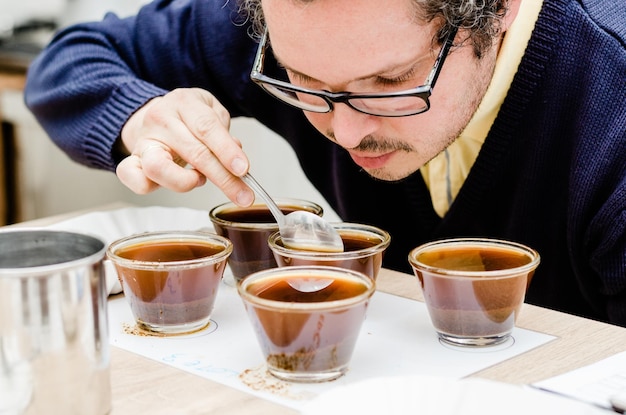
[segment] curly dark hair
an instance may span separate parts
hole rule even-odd
[[[479,59],[485,50],[492,46],[493,42],[500,33],[500,23],[508,9],[508,0],[412,0],[415,6],[416,18],[426,22],[439,21],[441,26],[434,41],[440,44],[452,27],[458,27],[467,37],[457,44],[468,41],[473,45],[475,54]],[[252,36],[260,36],[264,29],[264,19],[261,0],[239,0],[239,11],[248,18],[251,24]],[[287,0],[303,3],[310,3],[317,0]]]

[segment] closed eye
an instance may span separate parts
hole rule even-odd
[[[409,71],[399,76],[388,78],[390,77],[376,76],[376,84],[383,86],[396,86],[413,80],[415,76],[416,71],[414,66]]]
[[[290,81],[295,85],[312,89],[319,89],[322,85],[318,81],[310,77],[299,72],[295,72],[288,69],[287,70]]]

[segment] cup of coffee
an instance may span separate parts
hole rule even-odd
[[[369,301],[375,290],[375,283],[371,278],[360,272],[335,267],[319,266],[295,266],[269,269],[252,274],[239,282],[237,288],[255,332],[267,365],[268,372],[280,379],[297,382],[323,382],[338,378],[346,372],[364,320]]]
[[[430,242],[415,248],[409,253],[408,260],[421,286],[432,323],[441,341],[452,345],[463,346],[490,346],[500,344],[509,340],[524,299],[527,288],[540,261],[540,256],[534,249],[518,243],[503,240],[479,238],[457,238]]]
[[[233,251],[228,261],[229,265],[236,282],[256,271],[277,267],[274,256],[267,243],[269,235],[278,230],[277,222],[265,204],[257,202],[249,207],[240,207],[230,201],[210,209],[209,216],[217,233],[233,241]],[[323,208],[318,204],[304,200],[296,199],[279,199],[274,200],[285,214],[298,210],[305,210],[320,216],[323,216]]]
[[[191,231],[161,231],[141,233],[118,239],[110,244],[107,251],[107,256],[114,264],[122,286],[124,294],[129,303],[138,328],[150,332],[166,335],[184,334],[199,331],[208,325],[227,260],[233,249],[231,241],[226,238],[209,232]]]
[[[391,238],[389,233],[377,227],[369,225],[354,223],[341,222],[332,224],[333,228],[339,233],[344,245],[344,252],[313,251],[289,248],[283,244],[281,236],[278,231],[268,237],[268,244],[273,253],[278,266],[311,265],[319,265],[334,266],[358,271],[367,275],[375,281],[382,266],[383,255],[390,243]]]

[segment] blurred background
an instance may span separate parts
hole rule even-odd
[[[119,182],[114,174],[87,168],[73,162],[53,144],[24,105],[22,91],[25,73],[29,64],[58,29],[76,22],[101,19],[109,10],[121,16],[132,14],[147,0],[0,0],[0,132],[0,225],[33,219],[120,202],[141,206],[180,206],[206,210],[226,200],[225,196],[210,183],[189,193],[180,194],[162,189],[151,194],[140,196],[131,192]],[[322,204],[329,219],[337,216],[304,176],[292,150],[281,138],[251,119],[236,119],[232,124],[232,131],[243,143],[252,164],[251,171],[273,196],[303,198]]]

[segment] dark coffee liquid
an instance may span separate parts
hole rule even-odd
[[[219,219],[235,223],[231,226],[213,222],[216,233],[231,240],[234,248],[228,262],[235,278],[239,280],[256,271],[278,267],[273,255],[267,244],[267,240],[272,233],[278,230],[278,225],[268,208],[264,206],[255,206],[248,208],[241,208],[225,209],[216,215]],[[296,210],[301,210],[296,207],[286,206],[281,206],[281,211],[286,214],[290,213]],[[240,223],[249,224],[264,224],[269,225],[260,228],[246,227],[240,227]]]
[[[222,211],[217,215],[220,219],[231,222],[242,223],[276,223],[276,221],[269,209],[263,206],[254,206],[249,208],[236,208]],[[299,209],[293,207],[281,207],[281,210],[285,215]]]
[[[181,267],[170,270],[156,270],[134,269],[116,265],[117,272],[121,276],[123,288],[134,314],[140,322],[157,325],[177,325],[191,323],[208,317],[213,309],[216,291],[222,276],[226,260],[218,264],[187,268]],[[121,249],[116,252],[118,256],[129,259],[156,262],[171,262],[198,259],[210,256],[223,251],[224,247],[200,241],[156,241],[132,245]]]
[[[257,330],[257,335],[267,357],[268,366],[285,371],[321,371],[330,370],[348,363],[353,351],[364,318],[367,305],[367,301],[338,310],[294,310],[286,309],[272,310],[265,307],[247,306],[248,312]],[[253,293],[262,298],[287,303],[303,303],[326,302],[354,297],[367,291],[366,283],[351,279],[338,279],[324,289],[310,293],[301,292],[293,288],[281,277],[263,279],[250,285],[247,291]]]
[[[357,234],[350,234],[346,233],[341,235],[342,240],[344,245],[344,251],[348,252],[360,250],[370,248],[379,244],[383,241],[377,237],[372,237],[367,235]]]
[[[433,324],[439,331],[458,336],[491,336],[508,332],[513,327],[533,272],[525,272],[508,277],[472,280],[460,276],[444,277],[425,271],[415,270],[416,274],[422,286]],[[519,251],[496,247],[468,246],[455,248],[443,248],[422,253],[417,259],[427,265],[462,271],[493,271],[517,267],[529,264],[532,260],[529,255]]]
[[[282,256],[275,255],[278,266],[304,265],[323,265],[339,267],[358,271],[363,273],[375,280],[382,265],[383,256],[384,252],[382,251],[371,255],[359,257],[354,257],[340,260],[316,257],[318,258],[305,258]],[[344,252],[352,252],[374,247],[383,241],[378,237],[354,233],[340,233],[344,246]],[[279,242],[278,244],[284,246]]]

